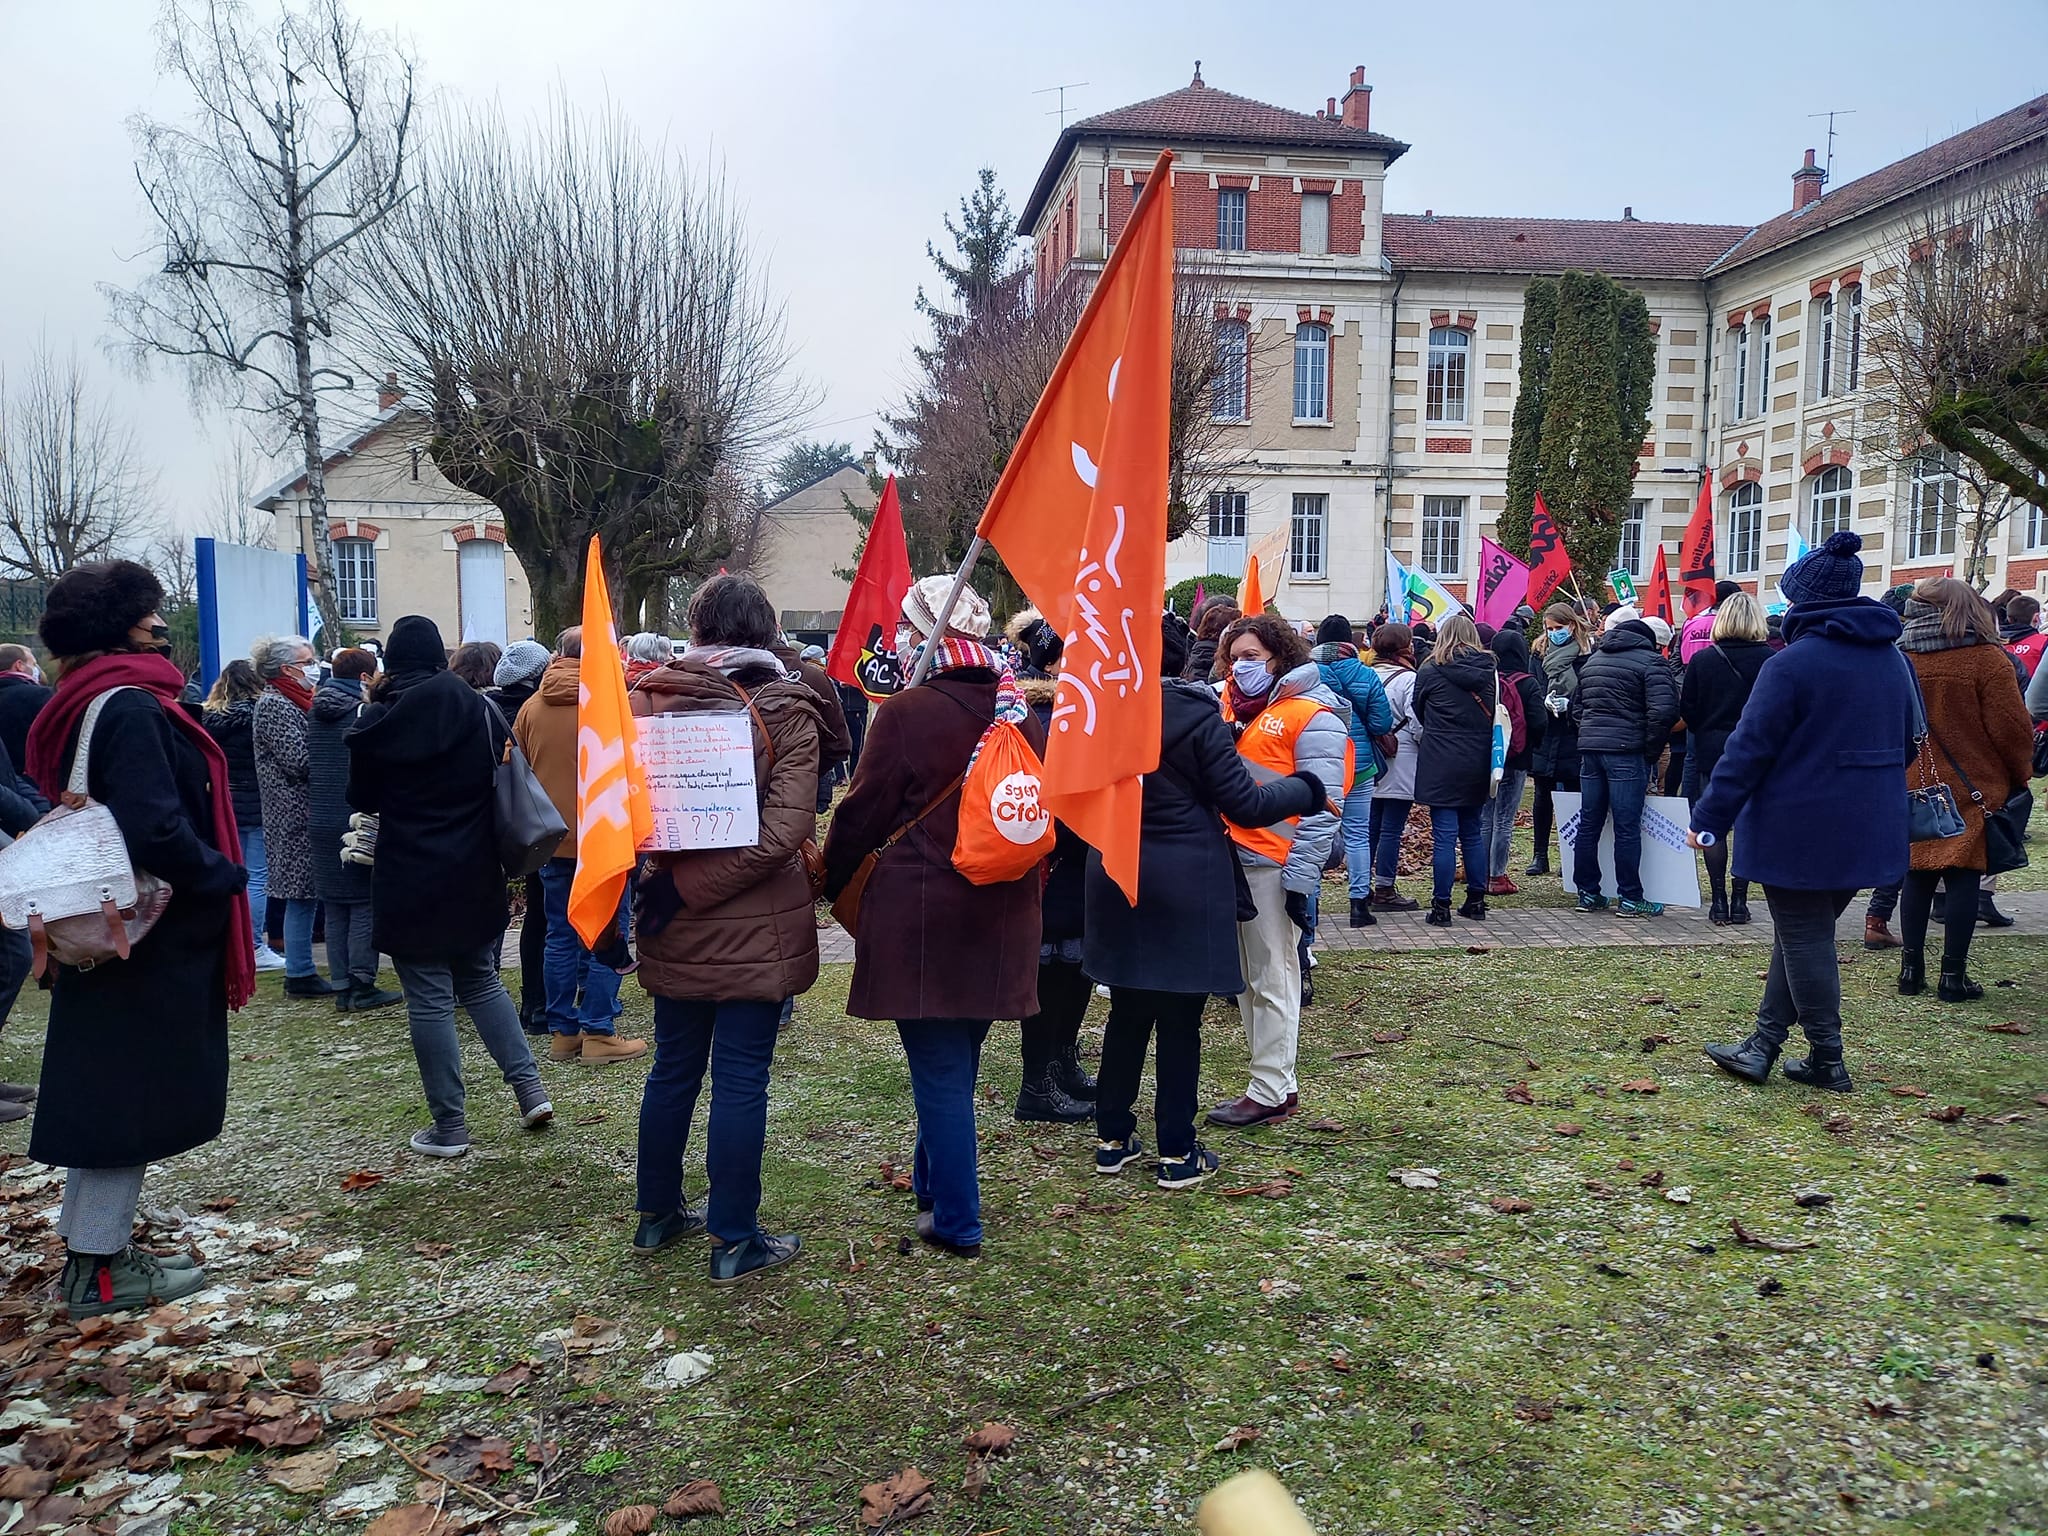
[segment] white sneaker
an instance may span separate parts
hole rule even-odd
[[[284,970],[287,965],[286,958],[273,950],[265,943],[259,943],[256,947],[254,956],[256,969],[260,972]]]

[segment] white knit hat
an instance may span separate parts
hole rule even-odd
[[[1633,606],[1624,604],[1618,607],[1607,616],[1604,626],[1605,631],[1613,631],[1625,622],[1638,621],[1642,618],[1640,611]]]
[[[914,582],[905,595],[902,605],[903,619],[922,637],[929,637],[936,625],[936,614],[943,605],[954,580],[953,575],[933,575]],[[988,603],[969,586],[964,588],[955,602],[947,623],[947,634],[976,641],[985,641],[992,622]]]

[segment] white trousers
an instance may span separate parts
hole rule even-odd
[[[1285,892],[1279,867],[1246,866],[1245,874],[1258,914],[1254,920],[1237,925],[1240,959],[1248,986],[1238,1000],[1252,1060],[1248,1096],[1262,1105],[1277,1106],[1299,1090],[1295,1076],[1300,1012],[1301,980],[1297,929],[1284,910]]]

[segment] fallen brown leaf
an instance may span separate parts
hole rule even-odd
[[[1636,1079],[1622,1082],[1618,1086],[1619,1091],[1627,1093],[1646,1094],[1655,1094],[1661,1091],[1661,1085],[1651,1079]]]
[[[1504,1090],[1504,1098],[1509,1102],[1525,1105],[1534,1105],[1534,1096],[1527,1081],[1520,1081]]]
[[[1234,1452],[1260,1439],[1263,1432],[1255,1427],[1239,1426],[1233,1428],[1217,1442],[1213,1448],[1215,1452],[1224,1453]]]
[[[1534,1208],[1533,1203],[1522,1197],[1496,1196],[1490,1198],[1489,1205],[1497,1212],[1504,1214],[1518,1214],[1532,1212]]]
[[[1766,1237],[1747,1230],[1738,1218],[1731,1218],[1730,1223],[1731,1230],[1736,1239],[1744,1245],[1776,1252],[1790,1252],[1819,1247],[1818,1241],[1814,1239],[1787,1239]]]
[[[1617,1188],[1599,1179],[1589,1179],[1584,1181],[1584,1186],[1588,1191],[1601,1198],[1612,1198],[1618,1196],[1620,1192]]]
[[[1331,1355],[1329,1362],[1331,1368],[1341,1374],[1347,1374],[1353,1371],[1354,1367],[1348,1357],[1341,1354]]]
[[[438,1260],[444,1258],[453,1251],[453,1243],[443,1242],[417,1241],[413,1246],[413,1251],[416,1255],[431,1260]]]
[[[965,1437],[964,1446],[971,1455],[1006,1455],[1012,1449],[1017,1433],[1013,1427],[999,1423],[989,1423]]]
[[[1831,1194],[1819,1191],[1805,1191],[1794,1194],[1794,1202],[1796,1206],[1809,1209],[1825,1207],[1833,1202],[1834,1198]]]
[[[2040,1106],[2048,1107],[2048,1091],[2035,1095],[2034,1102]]]
[[[1895,1395],[1879,1398],[1864,1398],[1864,1407],[1872,1418],[1902,1418],[1907,1416],[1906,1406]]]
[[[703,1479],[697,1479],[686,1484],[669,1495],[662,1507],[662,1513],[672,1518],[683,1519],[701,1516],[722,1517],[725,1513],[721,1491],[716,1483]]]
[[[1986,1123],[2002,1125],[2026,1121],[2031,1118],[2027,1111],[2012,1111],[2003,1114],[1984,1116]]]
[[[1465,952],[1469,955],[1482,955],[1491,952],[1491,946],[1476,944],[1467,945]]]
[[[1555,1415],[1554,1405],[1527,1398],[1517,1400],[1512,1411],[1515,1418],[1524,1422],[1539,1423],[1553,1422]]]
[[[1409,1037],[1409,1032],[1405,1030],[1389,1030],[1376,1032],[1371,1037],[1374,1044],[1385,1044],[1404,1043]]]
[[[362,1536],[442,1536],[457,1529],[456,1522],[445,1520],[438,1508],[432,1504],[416,1503],[390,1509],[381,1514],[367,1526]]]
[[[1218,1190],[1219,1194],[1228,1197],[1254,1196],[1268,1198],[1281,1198],[1291,1195],[1293,1186],[1289,1179],[1274,1177],[1245,1186]]]
[[[288,1417],[273,1417],[249,1424],[243,1431],[244,1438],[267,1449],[308,1445],[319,1439],[326,1431],[318,1415],[307,1413]]]
[[[340,1457],[333,1450],[314,1450],[263,1465],[261,1470],[267,1480],[290,1494],[304,1496],[322,1491],[339,1469]]]
[[[36,1470],[23,1466],[0,1467],[0,1499],[22,1501],[31,1501],[39,1499],[51,1491],[56,1481],[56,1472],[46,1470]]]
[[[1654,1052],[1657,1046],[1676,1043],[1675,1037],[1667,1032],[1643,1036],[1641,1042],[1641,1049],[1646,1054]]]
[[[934,1502],[932,1481],[915,1468],[906,1466],[884,1481],[867,1485],[861,1491],[861,1523],[870,1529],[915,1518],[929,1512]]]
[[[202,1202],[202,1209],[213,1212],[224,1212],[233,1208],[239,1203],[239,1197],[229,1195]]]
[[[1343,1133],[1347,1128],[1344,1124],[1329,1118],[1325,1117],[1300,1124],[1301,1130],[1335,1133]]]
[[[2024,1023],[2009,1020],[1985,1025],[1986,1032],[2009,1035],[2026,1036],[2033,1033],[2032,1029]]]
[[[1646,1006],[1661,1004],[1667,1000],[1663,993],[1652,992],[1642,996],[1637,1000],[1639,1005]]]
[[[345,1192],[356,1192],[374,1187],[386,1181],[387,1176],[383,1173],[372,1170],[356,1170],[345,1175],[340,1182],[341,1189]]]
[[[1947,1105],[1940,1108],[1928,1111],[1924,1117],[1942,1123],[1953,1123],[1963,1118],[1966,1111],[1963,1105]]]
[[[533,1367],[528,1363],[520,1362],[496,1374],[487,1381],[482,1389],[486,1394],[508,1396],[517,1392],[531,1380]]]
[[[1662,1170],[1654,1170],[1641,1176],[1638,1182],[1641,1187],[1654,1189],[1659,1188],[1663,1185],[1665,1175]]]
[[[1912,1084],[1894,1084],[1888,1086],[1887,1090],[1892,1096],[1923,1099],[1929,1097],[1928,1091]]]
[[[601,1528],[603,1536],[643,1536],[652,1529],[660,1510],[653,1504],[639,1504],[622,1507],[611,1512],[604,1518]]]
[[[1564,1137],[1576,1137],[1583,1134],[1585,1127],[1579,1123],[1565,1122],[1552,1127],[1554,1134]]]

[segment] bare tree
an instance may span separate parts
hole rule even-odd
[[[336,0],[293,0],[266,31],[239,0],[167,0],[159,27],[163,70],[185,83],[194,109],[181,124],[138,117],[132,125],[138,148],[137,176],[164,247],[162,268],[131,290],[106,289],[115,324],[139,365],[158,355],[184,361],[195,391],[216,393],[287,423],[302,449],[311,514],[315,595],[326,628],[340,629],[326,510],[321,395],[354,382],[334,364],[330,340],[350,298],[340,264],[352,245],[405,199],[414,103],[412,64],[384,39],[364,33]]]
[[[224,543],[266,549],[275,548],[275,519],[255,506],[256,491],[267,478],[265,461],[248,431],[236,429],[215,456],[213,496],[206,513],[205,534]]]
[[[374,297],[375,325],[358,340],[363,350],[398,348],[401,371],[422,384],[434,427],[430,450],[442,475],[501,510],[509,544],[528,576],[542,633],[575,620],[590,535],[601,535],[612,591],[629,626],[666,628],[672,592],[730,560],[738,538],[732,519],[766,447],[785,439],[810,411],[810,396],[794,379],[782,305],[770,295],[738,204],[718,174],[693,175],[683,163],[644,144],[619,116],[585,121],[566,111],[518,141],[494,113],[452,122],[437,136],[416,195],[366,248],[362,282]]]
[[[2015,170],[1999,165],[1959,180],[1895,231],[1871,280],[1874,296],[1867,316],[1871,401],[1863,444],[1879,456],[1907,466],[1931,447],[1953,458],[1960,480],[1975,492],[1975,510],[1967,525],[1969,579],[1981,588],[1988,579],[1990,543],[2015,505],[2048,506],[2048,218],[2048,164]]]
[[[0,379],[0,570],[13,577],[50,581],[78,563],[114,555],[146,532],[154,517],[155,475],[142,467],[132,432],[91,390],[75,354],[60,361],[39,346],[20,380]]]

